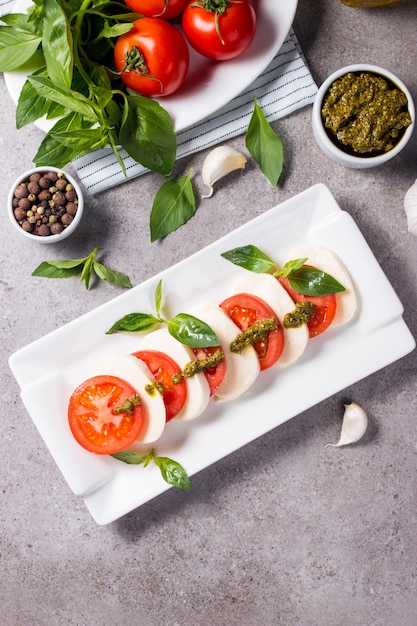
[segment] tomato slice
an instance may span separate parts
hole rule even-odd
[[[277,278],[281,284],[286,290],[295,302],[303,302],[310,301],[316,306],[315,311],[311,320],[307,323],[309,330],[309,337],[312,338],[324,332],[333,322],[336,312],[337,303],[336,294],[332,294],[321,296],[307,296],[299,293],[291,286],[288,278],[281,276]]]
[[[256,322],[272,318],[276,318],[278,322],[278,327],[270,331],[267,335],[253,344],[258,356],[261,371],[267,369],[277,362],[282,352],[284,345],[284,336],[283,329],[278,320],[277,316],[268,304],[260,298],[251,294],[241,293],[232,296],[223,301],[220,306],[229,316],[240,329],[244,332]]]
[[[115,409],[121,406],[125,401],[139,395],[136,390],[124,380],[113,376],[101,375],[89,379],[80,384],[72,394],[69,402],[68,413],[69,426],[76,441],[86,450],[99,454],[112,454],[128,447],[139,437],[144,423],[144,409],[142,405],[132,406],[131,411],[116,413]]]
[[[212,396],[218,389],[223,380],[226,373],[226,360],[224,359],[215,366],[205,369],[203,372],[206,378],[210,388],[210,396]],[[211,347],[193,348],[192,349],[197,359],[204,359],[216,353],[222,347],[218,346],[209,346]]]
[[[152,350],[142,350],[132,354],[144,362],[152,373],[156,381],[162,385],[162,396],[166,410],[166,418],[167,422],[174,418],[180,411],[184,405],[187,397],[187,388],[186,381],[182,378],[177,382],[173,383],[173,376],[181,373],[181,369],[173,359],[164,353]]]

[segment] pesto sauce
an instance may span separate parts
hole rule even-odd
[[[230,346],[231,353],[241,353],[246,347],[255,343],[264,337],[269,332],[277,328],[278,324],[277,319],[275,317],[262,320],[256,322],[248,328],[245,332],[239,333]]]
[[[131,414],[133,413],[134,407],[138,406],[142,403],[139,395],[135,394],[130,398],[126,398],[122,404],[118,405],[113,408],[113,413],[117,415],[122,413]]]
[[[183,372],[183,377],[189,377],[202,372],[206,369],[217,366],[225,357],[223,350],[219,349],[213,353],[202,359],[198,359],[190,362],[185,365]]]
[[[307,301],[303,302],[297,302],[295,305],[295,309],[284,316],[283,324],[285,328],[297,328],[310,321],[314,315],[316,307],[311,301]]]
[[[336,145],[347,153],[357,156],[370,157],[385,153],[393,149],[400,140],[406,129],[411,123],[411,117],[408,108],[407,98],[403,91],[390,81],[382,76],[371,72],[350,72],[333,82],[324,97],[321,113],[323,122],[329,136]]]
[[[163,384],[155,380],[154,379],[153,383],[150,383],[145,386],[145,390],[151,397],[155,396],[156,392],[158,392],[162,394],[164,389]]]

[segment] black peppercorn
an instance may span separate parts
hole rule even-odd
[[[42,237],[53,235],[60,235],[73,221],[78,209],[78,198],[76,192],[64,173],[60,173],[45,171],[45,173],[34,173],[15,188],[12,203],[14,217],[23,230]]]

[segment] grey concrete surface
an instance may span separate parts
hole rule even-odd
[[[323,402],[195,476],[190,494],[171,490],[108,526],[98,527],[79,498],[71,493],[21,402],[18,386],[8,367],[9,354],[119,294],[121,290],[105,283],[85,292],[76,280],[59,281],[31,278],[31,271],[46,258],[76,258],[97,245],[104,249],[106,263],[128,273],[135,285],[272,207],[319,182],[327,184],[341,207],[353,216],[404,305],[404,319],[417,337],[417,239],[408,233],[403,208],[403,195],[417,177],[417,131],[400,157],[377,170],[357,171],[343,169],[322,156],[312,138],[310,106],[273,125],[285,145],[285,169],[279,186],[272,189],[250,165],[242,175],[225,178],[210,206],[202,204],[192,221],[161,243],[149,244],[148,211],[161,179],[153,173],[87,200],[86,215],[77,235],[52,248],[24,242],[6,221],[6,194],[15,177],[29,166],[43,134],[34,127],[14,130],[14,109],[1,76],[1,203],[4,223],[0,230],[1,292],[0,581],[0,622],[5,626],[238,626],[415,626],[417,622],[416,426],[417,408],[416,356],[415,352]],[[400,75],[417,102],[417,3],[413,1],[374,10],[350,9],[337,0],[299,0],[294,28],[312,72],[318,84],[337,67],[356,62],[372,62]],[[366,407],[371,421],[367,436],[357,445],[341,449],[323,448],[339,434],[341,404],[347,397]],[[177,164],[178,174],[202,166],[204,151]],[[243,137],[232,141],[237,148],[243,148]]]

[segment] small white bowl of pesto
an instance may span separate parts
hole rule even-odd
[[[415,118],[415,108],[411,94],[402,81],[389,71],[374,65],[366,64],[357,64],[344,67],[331,74],[320,86],[313,105],[312,122],[314,137],[319,147],[326,156],[342,166],[359,169],[371,168],[382,164],[395,157],[407,144],[414,130]]]

